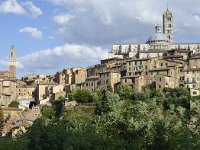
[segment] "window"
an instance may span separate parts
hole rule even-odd
[[[108,83],[109,82],[107,78],[106,83]]]
[[[161,63],[161,66],[163,66],[163,63]]]
[[[197,95],[197,92],[195,91],[193,91],[193,95]]]

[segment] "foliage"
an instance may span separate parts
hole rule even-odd
[[[134,94],[135,94],[132,88],[129,86],[125,84],[122,84],[118,86],[117,89],[117,93],[119,94],[120,98],[124,100],[128,100],[129,99],[130,100],[134,98]]]
[[[92,95],[91,97],[91,92],[89,90],[83,89],[76,89],[72,91],[70,91],[72,92],[68,94],[69,100],[74,100],[78,102],[79,103],[86,103],[93,102]]]
[[[102,91],[102,98],[101,100],[97,102],[95,113],[98,115],[100,115],[104,113],[106,113],[110,111],[111,111],[112,106],[117,100],[118,102],[120,98],[118,94],[115,94],[109,91]]]
[[[15,140],[8,138],[3,138],[5,139],[0,139],[0,150],[28,150],[28,143],[29,143],[28,139],[24,138],[22,138]]]
[[[60,115],[64,112],[65,98],[63,97],[59,97],[58,99],[54,101],[53,106],[54,104],[54,109],[56,113],[56,117],[62,116]]]
[[[3,113],[1,109],[0,110],[0,131],[1,133],[4,123]]]
[[[50,119],[55,118],[55,114],[56,114],[55,110],[51,107],[43,107],[42,110],[42,116],[48,119]]]
[[[19,103],[16,101],[12,101],[9,105],[9,107],[13,107],[18,108],[19,107]]]
[[[129,91],[129,88],[125,86],[121,86],[116,93],[103,90],[99,90],[89,94],[96,103],[96,108],[93,106],[86,106],[82,105],[66,109],[66,111],[62,113],[60,117],[57,117],[55,109],[50,107],[44,107],[42,111],[43,115],[41,118],[37,119],[27,133],[15,140],[9,139],[0,139],[0,149],[12,149],[13,147],[32,150],[54,149],[67,150],[94,149],[98,150],[105,149],[113,150],[122,149],[133,149],[138,150],[142,149],[147,150],[152,150],[185,149],[199,149],[200,145],[200,101],[195,99],[192,100],[191,108],[187,106],[190,98],[184,89],[167,89],[163,94],[155,90],[151,90],[147,87],[143,88],[141,92],[137,92]]]

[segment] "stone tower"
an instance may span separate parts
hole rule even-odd
[[[10,50],[9,59],[9,79],[16,79],[16,54],[14,46],[12,46]]]
[[[174,42],[173,41],[173,16],[171,11],[167,8],[168,9],[164,12],[163,17],[163,32],[167,37],[170,43]]]

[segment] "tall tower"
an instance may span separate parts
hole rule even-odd
[[[14,46],[12,46],[10,50],[9,59],[9,79],[15,79],[16,77],[16,54]]]
[[[164,12],[163,17],[163,32],[167,37],[170,43],[174,42],[173,41],[173,16],[171,11],[167,8],[168,9]]]

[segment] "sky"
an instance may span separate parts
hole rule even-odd
[[[66,68],[75,67],[79,66],[84,67],[100,63],[100,60],[108,57],[108,51],[110,51],[113,44],[140,43],[145,43],[150,36],[154,33],[154,28],[157,23],[162,24],[162,15],[168,6],[173,13],[174,17],[174,43],[200,43],[200,0],[194,0],[190,1],[186,0],[102,0],[0,0],[0,18],[1,22],[0,27],[0,71],[8,70],[8,60],[9,50],[13,44],[15,46],[17,58],[17,76],[21,77],[25,75],[33,73],[42,74],[53,74]]]

